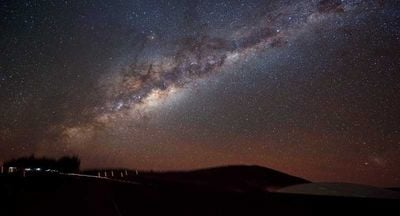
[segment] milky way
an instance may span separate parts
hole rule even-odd
[[[306,26],[321,21],[332,13],[343,12],[350,9],[354,5],[338,3],[334,1],[325,1],[318,3],[300,3],[270,11],[267,15],[259,17],[260,21],[250,29],[237,29],[232,32],[233,37],[223,38],[208,36],[207,32],[173,41],[177,46],[173,52],[173,56],[164,56],[147,59],[139,63],[137,58],[121,74],[117,73],[115,80],[111,84],[111,90],[104,113],[100,113],[100,121],[107,119],[114,114],[119,115],[127,110],[128,113],[142,117],[145,108],[154,104],[180,89],[197,80],[222,71],[226,67],[237,61],[245,59],[250,55],[256,55],[258,51],[276,47],[283,46],[289,40],[290,36],[294,36]],[[148,40],[154,40],[154,36],[150,35]],[[133,116],[123,116],[128,118]]]
[[[0,136],[0,160],[31,154],[54,156],[76,154],[81,157],[84,168],[99,167],[122,167],[146,169],[189,169],[226,164],[256,164],[273,168],[313,180],[354,182],[390,186],[400,184],[400,117],[397,109],[400,105],[399,90],[399,52],[394,48],[400,45],[399,5],[395,1],[327,0],[303,1],[174,1],[68,2],[8,1],[2,7],[2,28],[0,75]]]

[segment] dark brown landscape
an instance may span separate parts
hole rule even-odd
[[[2,212],[6,215],[167,215],[330,215],[341,215],[351,213],[364,213],[382,215],[400,211],[399,200],[392,197],[382,198],[364,197],[326,196],[322,195],[281,193],[278,189],[288,186],[309,183],[309,181],[272,170],[257,166],[228,166],[182,172],[147,172],[119,169],[93,170],[75,174],[52,173],[38,172],[28,174],[24,177],[19,175],[4,175],[0,177],[1,199]],[[99,177],[95,174],[104,175],[106,171],[109,177]],[[112,170],[114,177],[110,177]]]

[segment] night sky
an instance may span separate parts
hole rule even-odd
[[[182,170],[229,164],[257,164],[316,181],[330,181],[349,182],[387,186],[400,186],[400,1],[326,0],[296,0],[174,1],[170,0],[116,1],[11,1],[0,1],[0,161],[33,154],[40,156],[57,157],[64,155],[80,155],[83,168],[108,167],[121,167],[158,170]]]

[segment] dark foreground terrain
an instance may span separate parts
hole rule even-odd
[[[400,201],[395,199],[352,198],[304,195],[277,193],[255,190],[241,191],[217,190],[210,188],[200,188],[192,189],[187,186],[181,187],[176,184],[165,184],[125,181],[121,179],[111,179],[74,175],[56,174],[52,175],[33,175],[25,177],[17,176],[0,176],[0,190],[1,198],[0,203],[1,215],[117,215],[247,215],[346,215],[350,213],[374,215],[400,215]]]

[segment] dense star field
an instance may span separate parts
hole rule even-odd
[[[0,2],[0,161],[32,154],[51,157],[74,154],[79,155],[85,168],[106,167],[122,167],[159,170],[188,169],[228,164],[258,164],[312,180],[349,182],[388,186],[400,185],[400,8],[399,1],[369,0],[297,0],[173,1],[21,1],[11,0]]]

